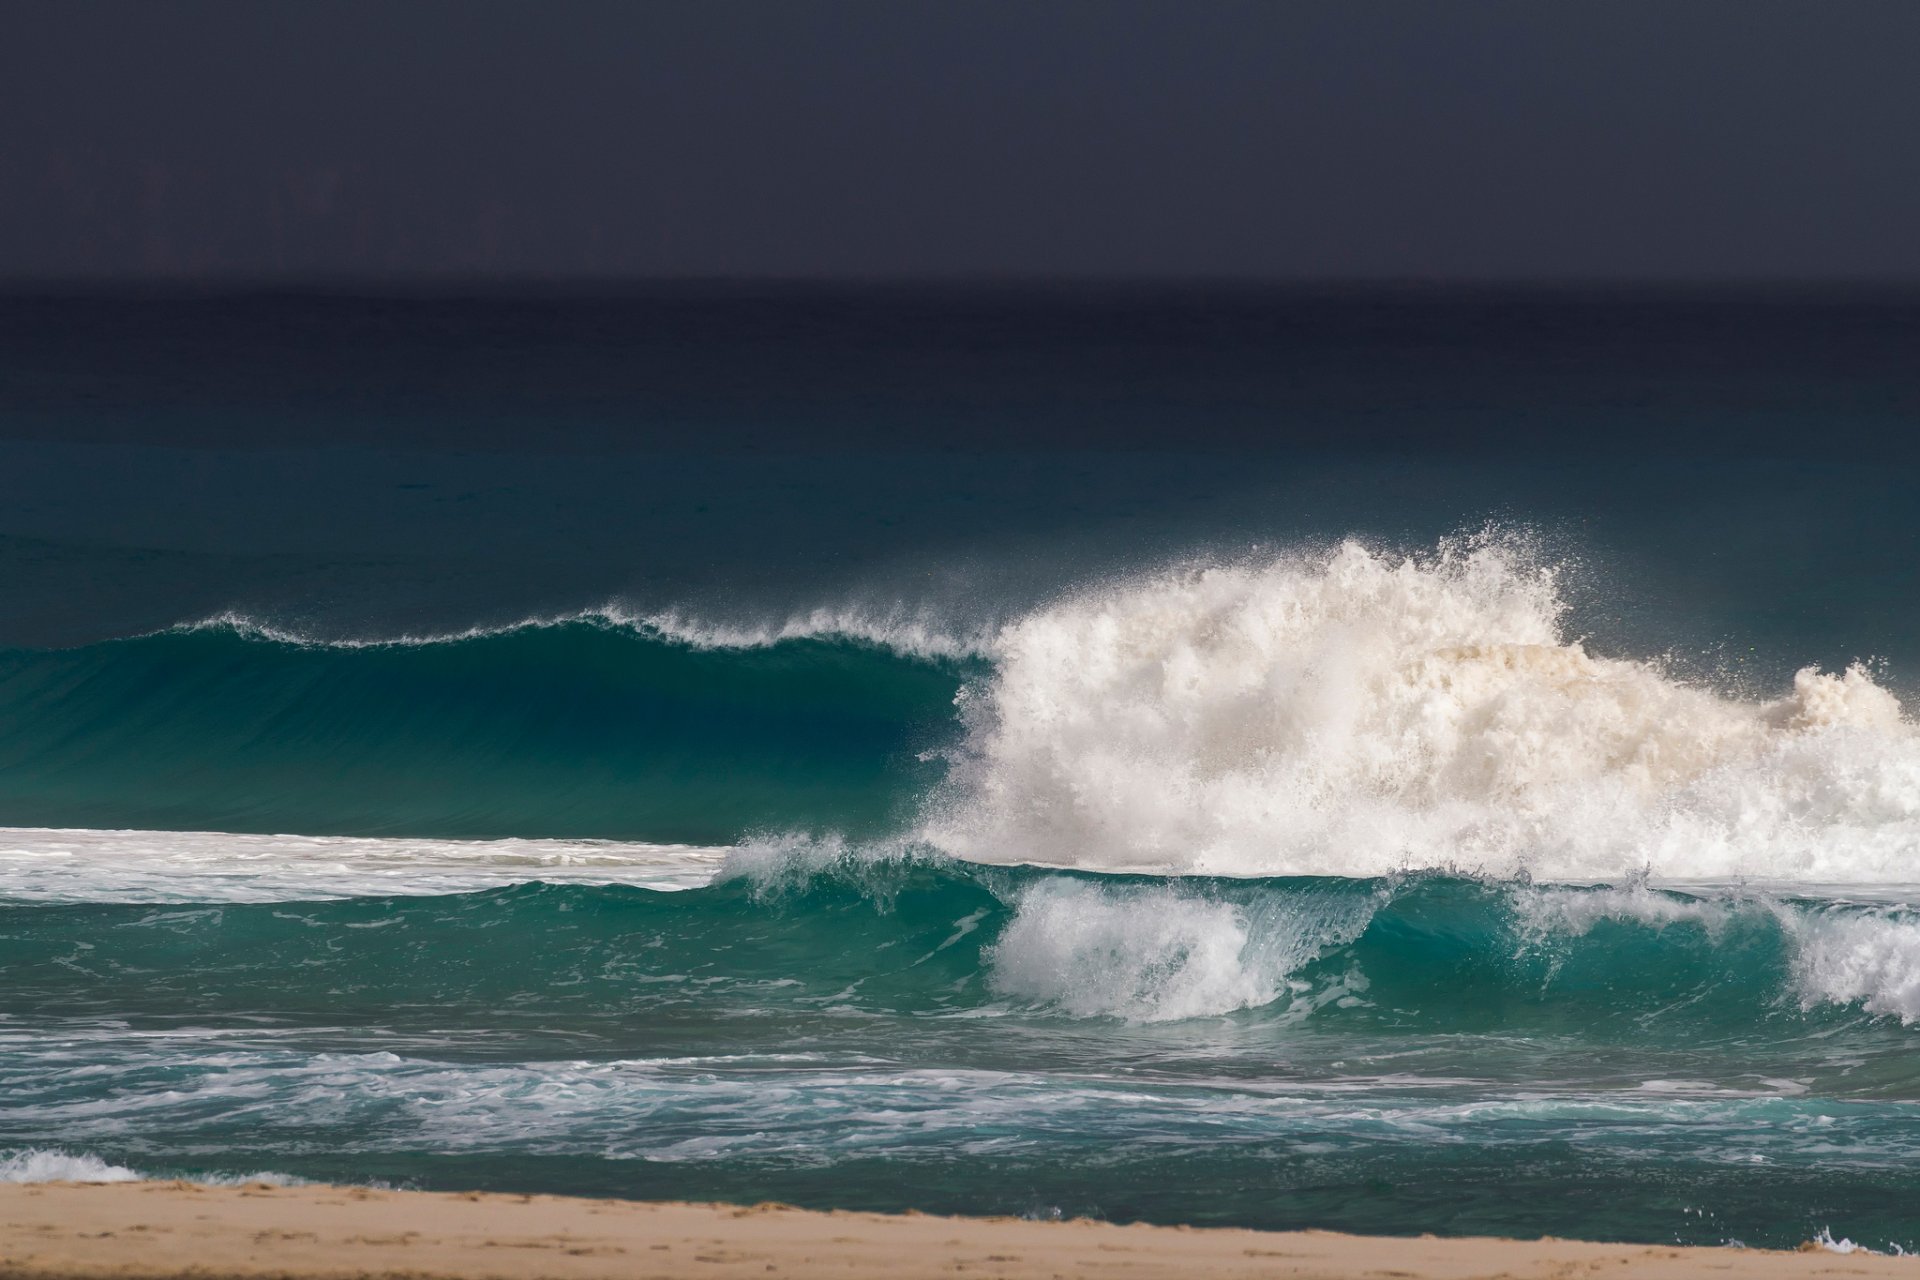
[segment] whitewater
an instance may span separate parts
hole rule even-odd
[[[1427,556],[1388,556],[1357,544],[1260,563],[1187,567],[1076,595],[1011,624],[997,637],[995,677],[961,704],[969,733],[955,756],[954,790],[924,827],[929,842],[960,856],[1092,869],[1240,875],[1377,875],[1420,867],[1580,881],[1644,873],[1675,880],[1911,881],[1920,837],[1920,740],[1895,699],[1859,662],[1834,675],[1804,667],[1779,697],[1751,701],[1678,679],[1658,660],[1595,657],[1565,631],[1557,570],[1514,543],[1487,538],[1446,543]]]

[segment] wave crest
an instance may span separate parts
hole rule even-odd
[[[1835,676],[1806,668],[1780,701],[1752,703],[1680,681],[1657,664],[1594,656],[1565,636],[1556,569],[1513,541],[1486,536],[1444,544],[1432,555],[1395,557],[1349,542],[1325,553],[1177,570],[1069,598],[1009,625],[999,637],[997,673],[963,702],[969,732],[945,791],[929,809],[924,838],[967,859],[1106,869],[1243,875],[1328,874],[1366,876],[1434,866],[1571,879],[1611,879],[1643,870],[1675,878],[1908,879],[1920,841],[1920,742],[1894,698],[1859,664]]]
[[[734,651],[764,649],[794,642],[813,640],[861,643],[902,657],[927,661],[950,661],[987,657],[993,650],[995,629],[990,626],[958,627],[926,609],[823,606],[747,620],[709,619],[682,608],[648,610],[613,602],[569,612],[531,616],[496,625],[476,625],[452,630],[366,635],[336,634],[230,610],[172,628],[175,632],[224,631],[245,637],[304,648],[367,649],[445,645],[527,631],[583,626],[621,630],[699,650]]]

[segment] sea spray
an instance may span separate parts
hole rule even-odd
[[[1834,676],[1806,668],[1780,700],[1752,703],[1677,679],[1656,662],[1598,657],[1565,635],[1555,569],[1520,544],[1492,537],[1446,543],[1429,555],[1389,555],[1356,543],[1262,562],[1199,565],[1085,590],[1009,625],[997,640],[995,670],[964,698],[966,741],[952,753],[952,777],[928,807],[924,838],[965,858],[1098,869],[1246,875],[1379,875],[1414,867],[1443,867],[1561,879],[1757,877],[1881,881],[1909,878],[1920,854],[1920,737],[1861,665]]]

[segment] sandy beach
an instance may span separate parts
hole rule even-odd
[[[600,1277],[823,1278],[1003,1277],[1012,1280],[1099,1276],[1146,1280],[1204,1280],[1234,1277],[1393,1277],[1397,1280],[1466,1280],[1470,1277],[1566,1277],[1613,1273],[1665,1278],[1913,1275],[1918,1264],[1906,1259],[1822,1251],[1780,1252],[1492,1239],[1372,1238],[1318,1232],[1278,1233],[1063,1222],[810,1212],[787,1207],[628,1202],[544,1196],[408,1192],[336,1187],[208,1187],[181,1183],[0,1185],[0,1274],[9,1277],[338,1277],[407,1276],[591,1279]]]

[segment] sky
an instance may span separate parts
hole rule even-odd
[[[0,0],[0,277],[25,278],[1200,276],[1246,278],[1914,279],[1920,271],[1920,5],[1908,0],[1524,0],[1178,0],[557,0],[553,3],[409,0]]]

